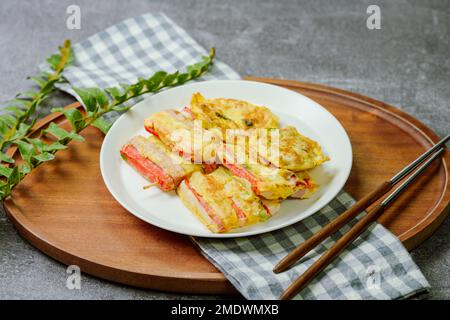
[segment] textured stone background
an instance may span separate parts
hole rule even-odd
[[[216,46],[219,58],[244,75],[265,76],[315,82],[338,87],[367,95],[394,105],[417,117],[441,135],[449,131],[450,115],[449,109],[450,93],[450,4],[449,0],[343,1],[264,1],[254,0],[226,1],[222,0],[206,1],[173,0],[161,2],[129,0],[79,1],[25,1],[1,0],[0,8],[0,101],[6,100],[31,86],[24,78],[36,71],[36,66],[68,36],[75,42],[129,17],[152,11],[163,11],[185,29],[205,47]],[[45,256],[24,241],[1,211],[0,216],[0,298],[89,299],[157,299],[216,298],[175,295],[132,288],[103,281],[84,275],[81,290],[69,291],[65,286],[66,277],[65,266]],[[428,299],[450,298],[450,221],[448,218],[440,229],[412,254],[433,287]],[[66,30],[66,7],[71,4],[79,4],[82,12],[81,30]],[[366,7],[374,3],[381,7],[382,29],[371,31],[366,28]],[[62,95],[52,100],[51,105],[61,105],[72,100]]]

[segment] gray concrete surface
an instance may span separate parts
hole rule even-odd
[[[226,1],[222,0],[206,1],[173,0],[157,2],[131,0],[77,1],[29,1],[1,0],[0,8],[0,101],[6,100],[31,86],[24,78],[36,71],[36,66],[46,57],[68,36],[75,42],[126,18],[152,11],[163,11],[184,28],[205,47],[216,46],[219,57],[243,75],[266,76],[315,82],[338,87],[367,95],[394,105],[419,118],[441,135],[449,132],[450,114],[449,110],[450,92],[450,2],[446,0],[423,1],[417,0],[371,1],[262,1],[256,0]],[[81,290],[68,290],[65,286],[66,276],[65,267],[42,254],[22,239],[2,212],[0,216],[0,299],[162,299],[215,298],[176,295],[137,289],[111,283],[83,275]],[[450,222],[448,218],[439,230],[411,254],[433,287],[428,299],[450,299]],[[81,7],[82,17],[81,30],[67,30],[66,25],[66,7],[71,4],[77,4]],[[381,30],[367,30],[366,25],[366,9],[369,4],[378,4],[381,9]],[[51,101],[50,105],[61,105],[71,99],[62,95]]]

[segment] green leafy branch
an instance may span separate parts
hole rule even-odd
[[[61,148],[58,144],[50,145],[42,149],[41,153],[30,154],[22,160],[26,163],[16,164],[14,159],[4,151],[16,144],[21,153],[26,154],[26,149],[29,149],[32,144],[37,144],[37,140],[29,139],[27,136],[34,125],[36,120],[34,116],[38,108],[56,89],[55,84],[62,80],[62,73],[67,66],[71,64],[73,58],[70,40],[66,40],[63,45],[59,48],[59,53],[52,55],[46,60],[52,72],[42,72],[36,76],[28,77],[38,85],[38,90],[21,93],[17,94],[15,99],[9,101],[9,105],[2,109],[7,112],[4,112],[0,115],[0,199],[2,200],[10,194],[12,190],[31,169],[36,164],[43,161],[48,157],[47,152],[55,148]]]
[[[128,110],[131,106],[124,105],[125,102],[145,94],[153,93],[165,88],[177,86],[199,77],[205,73],[212,64],[215,54],[214,48],[211,48],[208,56],[203,57],[202,61],[187,67],[185,72],[181,73],[177,71],[173,73],[168,73],[164,71],[157,71],[154,75],[147,79],[140,78],[137,83],[130,85],[123,84],[120,88],[115,87],[102,90],[98,88],[74,88],[75,92],[78,94],[87,110],[87,114],[85,118],[80,118],[80,115],[75,111],[69,114],[65,111],[58,109],[61,112],[65,112],[65,116],[69,119],[75,130],[91,125],[97,127],[105,133],[109,130],[110,124],[101,118],[105,114],[114,111],[122,112]]]
[[[131,106],[123,105],[127,101],[147,93],[154,93],[164,88],[176,86],[199,77],[206,72],[212,64],[215,54],[214,48],[210,49],[209,56],[203,57],[202,61],[187,67],[185,72],[168,73],[164,71],[157,72],[148,79],[139,79],[135,84],[105,89],[95,88],[73,88],[82,101],[86,109],[84,113],[76,108],[54,108],[52,112],[61,112],[67,119],[71,126],[71,130],[66,130],[52,122],[45,128],[34,134],[35,138],[28,137],[35,120],[29,121],[41,102],[49,96],[55,89],[55,84],[60,81],[62,72],[72,59],[70,42],[66,41],[60,49],[60,53],[53,55],[47,60],[54,72],[50,74],[44,73],[37,77],[30,78],[39,84],[40,90],[29,95],[30,99],[20,98],[18,100],[22,106],[16,109],[8,108],[13,114],[0,115],[0,162],[0,199],[3,200],[10,195],[15,186],[33,169],[43,163],[54,159],[56,152],[67,148],[67,144],[72,140],[83,141],[84,139],[79,133],[88,126],[95,126],[105,134],[111,126],[102,116],[113,111],[127,111]],[[3,150],[13,145],[17,146],[22,161],[17,162]],[[48,135],[54,137],[53,142],[48,143],[42,138]]]
[[[49,97],[51,93],[55,91],[55,84],[61,80],[62,74],[66,66],[72,62],[72,51],[70,41],[66,40],[63,45],[59,48],[59,54],[54,54],[47,59],[47,62],[53,71],[53,73],[43,72],[36,76],[30,77],[39,87],[39,91],[30,91],[17,94],[15,99],[9,101],[9,105],[3,109],[7,112],[0,115],[0,151],[2,151],[10,144],[26,135],[34,122],[29,123],[29,120],[36,111],[39,105]],[[5,162],[12,163],[12,159],[4,158],[0,153],[0,160]]]

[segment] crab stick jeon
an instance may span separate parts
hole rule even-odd
[[[144,177],[150,181],[157,184],[162,191],[167,191],[174,190],[184,178],[196,171],[201,170],[203,166],[190,163],[183,158],[174,153],[157,138],[154,136],[145,137],[141,136],[136,136],[123,146],[120,152],[123,159],[126,161]]]
[[[278,209],[278,203],[273,201],[264,203],[257,197],[248,183],[234,176],[226,169],[222,167],[209,174],[203,174],[199,172],[195,172],[188,178],[182,181],[177,191],[178,194],[185,206],[197,216],[201,222],[213,232],[217,233],[222,232],[227,232],[233,229],[254,224],[258,222],[267,220]]]
[[[270,128],[278,128],[279,124],[278,117],[271,112],[268,108],[261,106],[257,106],[251,103],[241,100],[220,98],[214,99],[206,99],[199,93],[194,93],[191,98],[190,107],[190,111],[195,118],[203,121],[205,128],[217,127],[223,130],[230,129]]]
[[[185,108],[181,111],[172,109],[166,110],[153,114],[144,120],[144,125],[145,129],[159,139],[172,150],[179,153],[179,155],[196,163],[203,162],[207,164],[214,164],[216,159],[215,152],[219,147],[222,142],[222,133],[216,129],[203,129],[201,122],[195,122],[188,108]],[[214,167],[208,167],[214,169]]]
[[[266,152],[269,160],[273,163],[277,163],[277,166],[281,168],[293,171],[300,171],[309,170],[314,168],[329,160],[329,158],[323,154],[321,147],[317,142],[307,137],[300,134],[294,126],[287,126],[279,129],[279,142],[278,140],[279,151],[277,155],[277,159],[271,159],[270,152]],[[261,144],[259,144],[259,149],[265,147]]]
[[[235,155],[240,146],[224,144],[224,148],[220,151],[220,159],[223,165],[227,168],[235,175],[246,180],[251,184],[252,188],[256,194],[266,199],[272,200],[279,199],[284,199],[291,197],[304,199],[312,195],[315,191],[317,187],[307,172],[295,172],[277,167],[269,164],[263,164],[259,162],[247,162],[241,163],[235,159]]]
[[[219,98],[215,99],[206,99],[199,93],[194,93],[191,98],[190,108],[189,111],[192,116],[203,121],[203,126],[206,128],[218,127],[223,130],[230,129],[260,129],[264,128],[269,130],[279,128],[279,122],[277,116],[272,113],[268,108],[255,105],[245,101],[230,99]],[[324,155],[320,146],[317,142],[307,137],[300,134],[294,126],[287,126],[279,129],[279,153],[276,155],[278,159],[270,159],[272,163],[276,163],[279,168],[295,171],[301,171],[313,169],[330,159]],[[260,149],[265,146],[258,145]],[[265,140],[259,140],[261,143]]]
[[[191,132],[194,127],[193,118],[189,112],[185,112],[172,109],[168,109],[160,112],[155,113],[150,116],[144,120],[144,125],[145,129],[156,137],[160,139],[163,143],[173,150],[177,147],[177,143],[175,135],[176,133]]]

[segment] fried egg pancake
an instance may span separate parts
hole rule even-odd
[[[279,129],[279,151],[278,155],[272,155],[268,151],[266,155],[269,161],[280,168],[295,171],[299,171],[310,170],[329,160],[329,157],[325,156],[319,144],[315,141],[307,137],[300,134],[294,126],[287,126]],[[260,143],[259,146],[259,150],[268,147]]]
[[[259,162],[239,162],[235,155],[242,146],[224,144],[224,148],[218,152],[220,159],[223,165],[227,168],[236,176],[246,180],[251,184],[252,188],[257,195],[269,200],[274,200],[285,199],[289,197],[303,198],[312,194],[315,190],[315,185],[312,179],[306,171],[298,173],[285,169],[279,168],[270,164],[263,164]],[[300,190],[306,191],[300,194]]]
[[[199,93],[194,93],[191,99],[190,109],[195,118],[203,121],[205,128],[216,127],[223,129],[221,130],[232,129],[269,128],[279,128],[279,123],[278,117],[271,112],[267,107],[257,106],[251,103],[241,100],[220,98],[212,99],[206,99]]]
[[[206,175],[199,172],[195,172],[188,178],[182,181],[177,191],[180,198],[187,208],[195,214],[200,220],[204,224],[213,232],[226,232],[236,228],[253,224],[260,221],[264,221],[271,216],[268,205],[264,204],[254,193],[249,185],[241,181],[230,173],[227,169],[221,167],[212,173]]]

